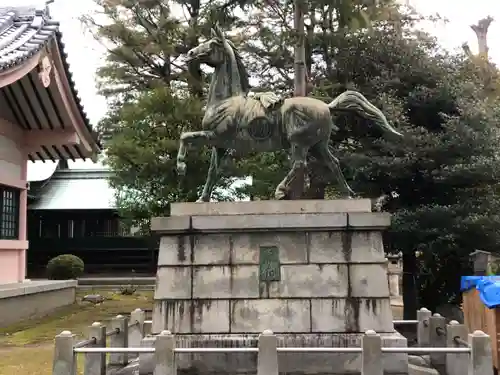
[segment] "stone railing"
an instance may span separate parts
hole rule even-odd
[[[447,324],[445,318],[438,314],[432,315],[429,310],[423,308],[418,311],[418,320],[395,320],[394,325],[413,324],[417,325],[418,347],[382,347],[382,337],[373,330],[367,330],[361,339],[361,347],[278,347],[278,338],[270,329],[259,334],[257,347],[176,347],[176,336],[168,331],[164,331],[154,336],[145,336],[145,326],[152,322],[145,320],[145,312],[139,309],[132,312],[130,316],[117,316],[111,320],[110,330],[97,321],[89,327],[89,340],[77,342],[74,334],[68,331],[61,332],[55,339],[55,350],[52,375],[76,375],[77,354],[85,354],[83,375],[105,375],[109,369],[126,366],[133,359],[138,358],[140,364],[142,355],[153,356],[154,375],[177,375],[176,354],[183,353],[199,354],[204,353],[257,353],[257,375],[279,375],[278,358],[279,353],[355,353],[361,355],[361,375],[384,375],[383,353],[404,353],[420,355],[429,354],[431,365],[445,367],[447,375],[493,375],[493,367],[490,337],[480,330],[469,334],[465,326],[453,320]],[[153,346],[149,346],[153,338]]]

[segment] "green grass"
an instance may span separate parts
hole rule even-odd
[[[91,292],[77,294],[77,302],[73,305],[60,309],[49,316],[22,322],[0,329],[0,375],[51,375],[52,368],[53,342],[55,336],[62,331],[68,330],[76,334],[79,339],[84,339],[88,328],[94,321],[99,321],[105,324],[114,316],[118,314],[129,313],[137,308],[151,309],[153,301],[153,292],[139,292],[131,296],[124,296],[106,291],[91,291],[107,298],[101,305],[95,305],[81,301],[82,296]],[[83,356],[79,356],[79,363],[81,363]],[[79,365],[80,373],[83,367]]]

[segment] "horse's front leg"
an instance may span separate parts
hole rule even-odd
[[[211,197],[212,192],[215,185],[220,174],[220,167],[222,159],[226,154],[228,150],[224,149],[213,147],[212,149],[211,160],[209,169],[204,187],[202,194],[198,200],[198,202],[209,202]]]
[[[209,143],[215,136],[212,131],[198,131],[194,132],[183,132],[180,137],[180,143],[178,151],[177,160],[177,170],[180,175],[185,175],[187,167],[185,161],[187,154],[187,146],[190,145],[198,147]]]

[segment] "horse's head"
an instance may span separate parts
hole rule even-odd
[[[215,67],[223,64],[226,58],[226,50],[225,46],[226,40],[221,29],[217,26],[213,26],[215,27],[211,30],[212,38],[207,41],[188,51],[187,56],[187,62],[189,63],[195,61],[206,64],[212,67]]]

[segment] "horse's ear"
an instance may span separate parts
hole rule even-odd
[[[216,30],[213,28],[211,28],[211,38],[218,38],[218,36]]]

